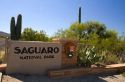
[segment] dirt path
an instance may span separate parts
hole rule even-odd
[[[121,75],[106,74],[91,75],[87,76],[74,77],[70,78],[61,78],[55,79],[47,77],[49,76],[34,75],[25,75],[17,74],[15,75],[3,75],[3,77],[2,82],[125,82],[125,77],[124,77]]]

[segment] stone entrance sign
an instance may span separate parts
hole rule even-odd
[[[50,42],[52,43],[46,42],[40,42],[34,41],[36,42],[30,41],[32,42],[28,41],[8,41],[8,47],[9,49],[7,55],[7,67],[6,71],[8,74],[13,73],[31,74],[46,74],[48,70],[53,69],[57,69],[61,68],[62,56],[62,44],[58,43]]]

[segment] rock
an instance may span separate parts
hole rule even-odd
[[[2,82],[2,73],[0,71],[0,82]]]

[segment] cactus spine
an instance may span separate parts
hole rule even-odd
[[[21,36],[21,32],[22,24],[22,17],[20,13],[18,16],[16,26],[15,23],[15,18],[13,16],[11,19],[10,28],[11,40],[19,40]]]

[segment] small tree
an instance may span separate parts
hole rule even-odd
[[[30,28],[25,28],[23,32],[22,33],[22,37],[21,38],[22,40],[31,41],[45,41],[45,42],[49,40],[49,39],[44,31],[40,31],[40,32],[34,30]]]

